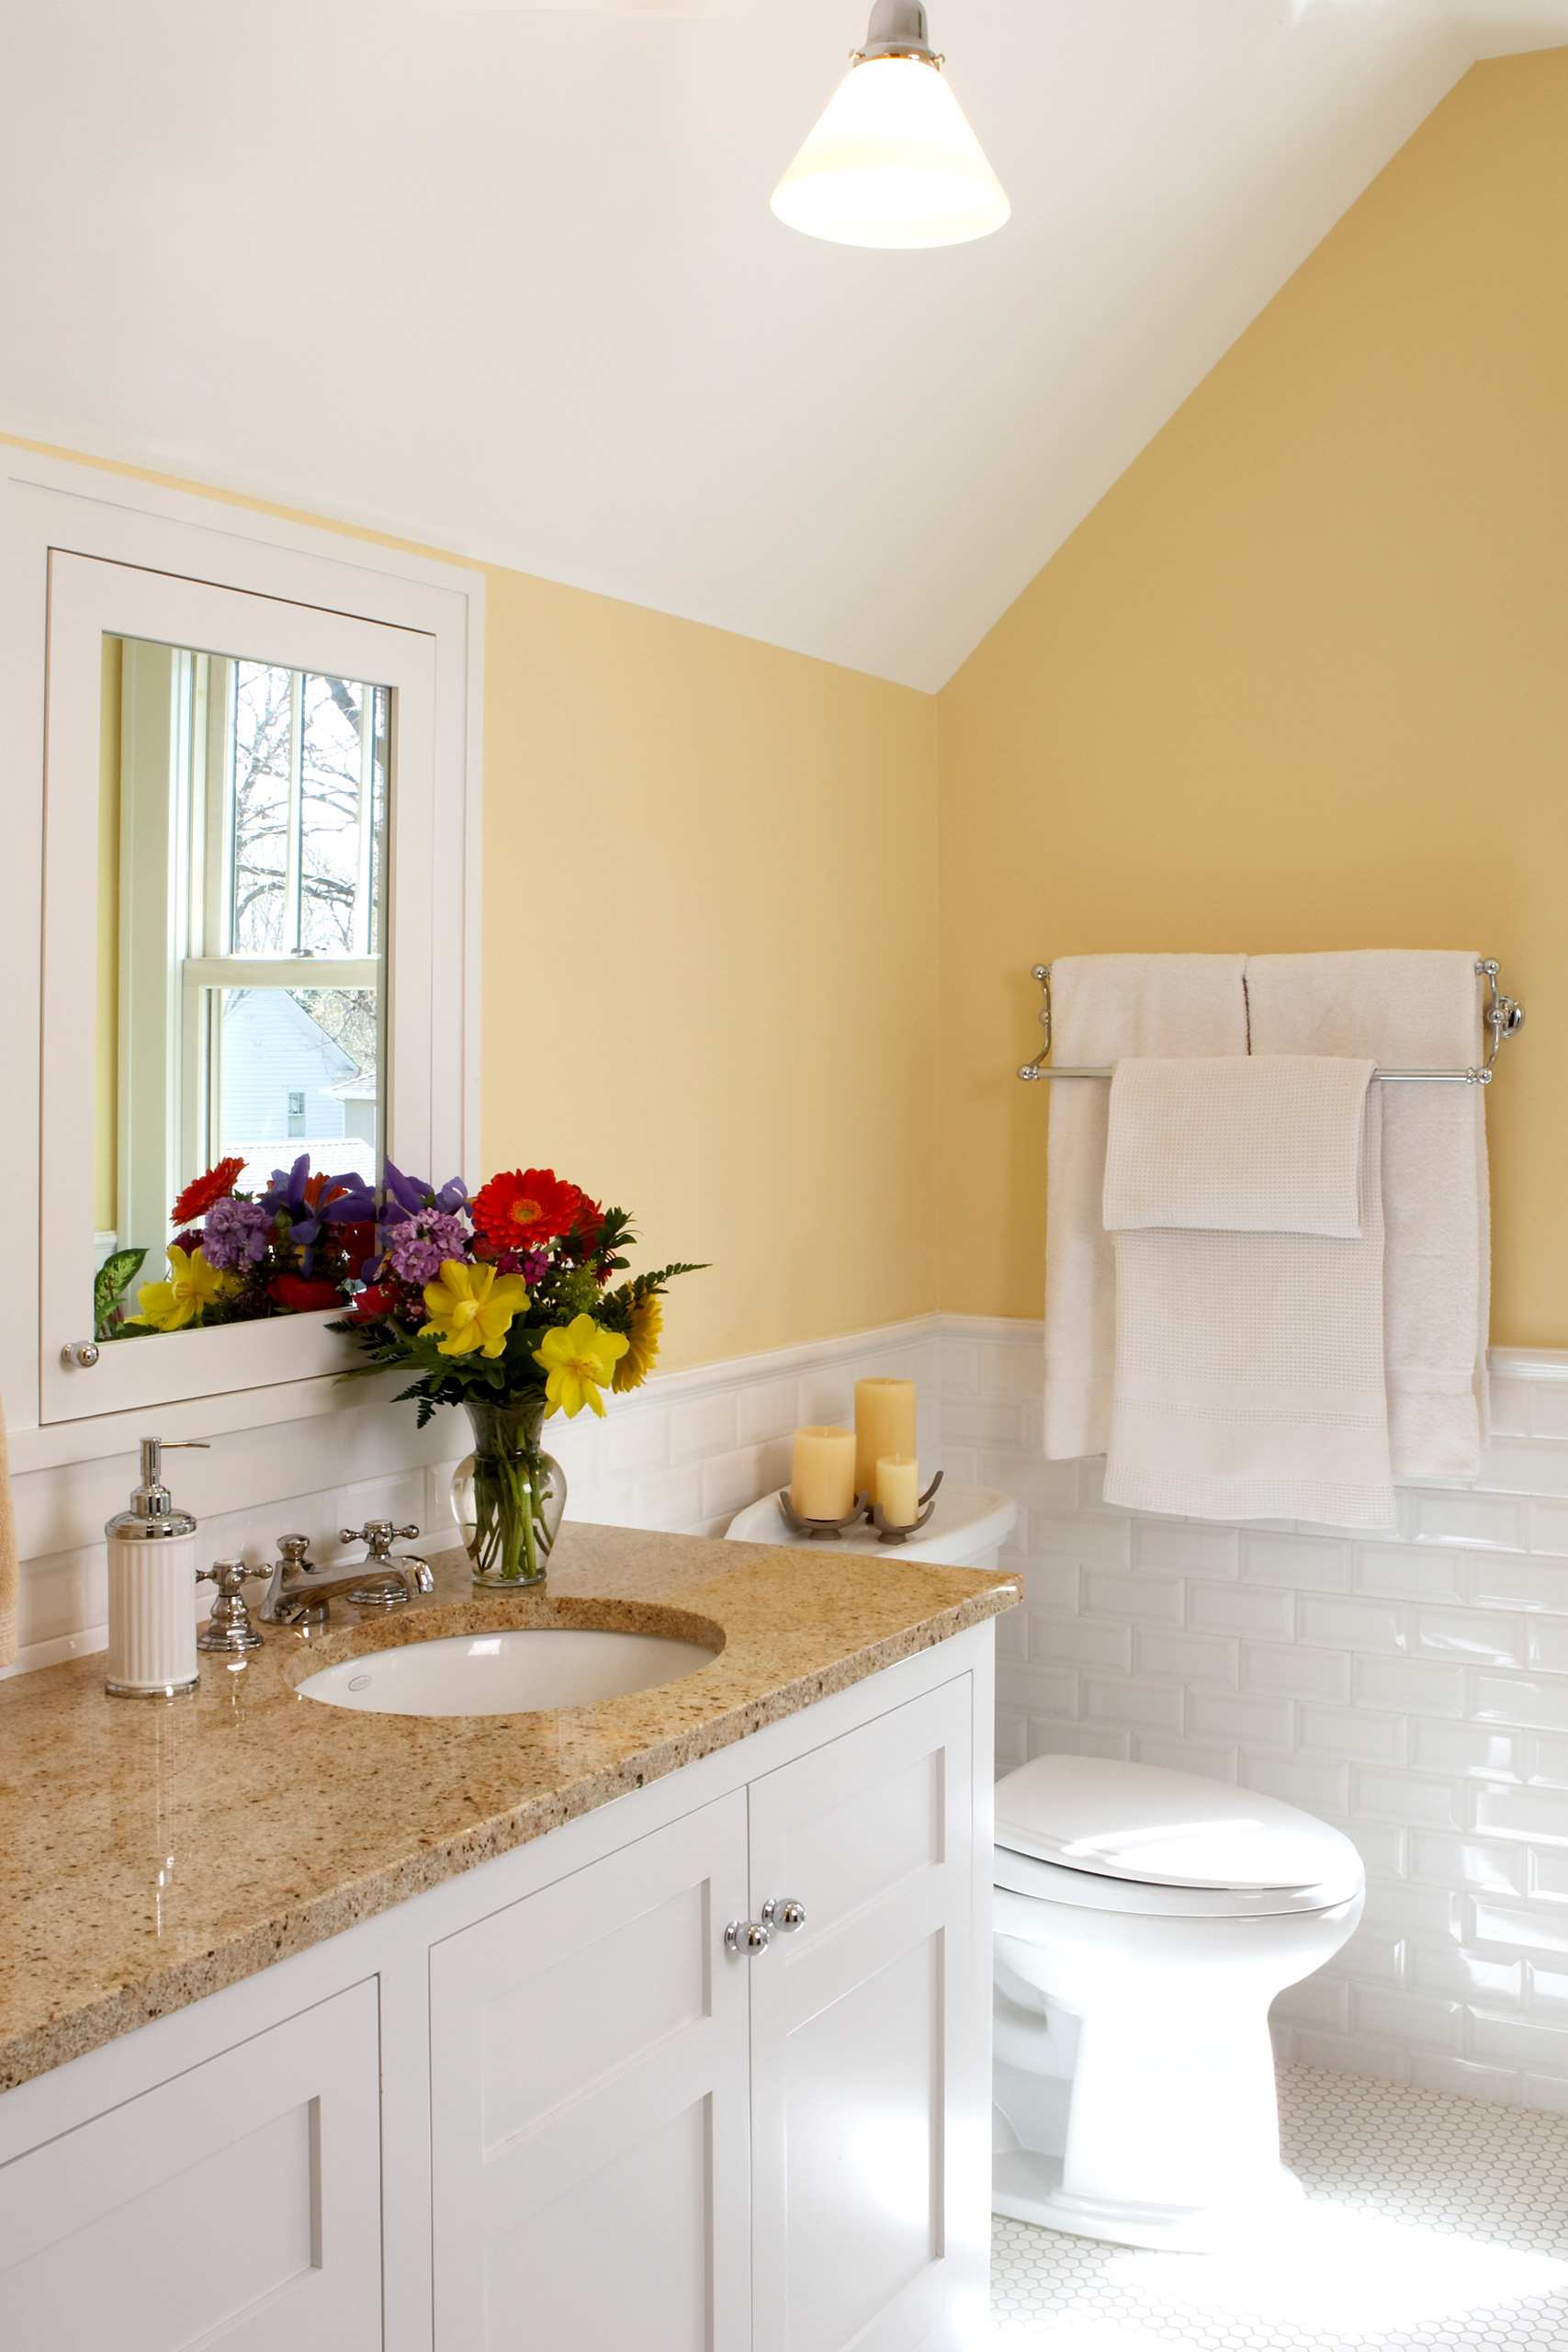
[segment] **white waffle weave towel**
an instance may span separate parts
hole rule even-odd
[[[1224,1520],[1287,1519],[1381,1531],[1395,1526],[1383,1373],[1380,1088],[1371,1086],[1371,1061],[1271,1056],[1119,1066],[1111,1090],[1103,1207],[1116,1258],[1115,1374],[1105,1498],[1122,1507]]]

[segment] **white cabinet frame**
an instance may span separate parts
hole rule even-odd
[[[479,1173],[479,793],[484,582],[474,572],[59,460],[7,450],[0,466],[0,809],[12,886],[7,923],[0,928],[0,989],[6,1010],[8,1170],[25,1196],[53,1175],[44,1145],[42,955],[50,573],[55,556],[91,558],[90,573],[127,566],[140,575],[142,597],[196,604],[210,589],[330,617],[347,638],[365,621],[406,633],[429,648],[429,789],[407,848],[393,838],[393,859],[419,881],[392,944],[393,1080],[408,1102],[425,1094],[408,1151],[422,1173]],[[15,1472],[126,1453],[146,1416],[135,1395],[95,1403],[91,1374],[77,1375],[82,1403],[73,1408],[44,1395],[39,1353],[60,1344],[35,1216],[10,1225],[9,1314],[0,1328],[0,1379]],[[239,1393],[266,1385],[267,1403],[251,1418],[268,1424],[318,1413],[333,1375],[321,1361],[321,1334],[279,1322],[257,1332],[266,1362],[217,1364],[225,1331],[135,1342],[125,1351],[186,1349],[179,1376],[156,1390],[159,1404],[178,1403],[186,1430],[232,1426]],[[91,1027],[83,1034],[84,1074],[91,1069]],[[198,628],[175,638],[198,644],[211,632]]]

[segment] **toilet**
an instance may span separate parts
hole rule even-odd
[[[1325,1963],[1355,1930],[1364,1902],[1364,1869],[1354,1845],[1338,1831],[1283,1803],[1195,1775],[1084,1756],[1043,1756],[1003,1777],[995,1790],[993,2208],[998,2213],[1081,2235],[1144,2247],[1219,2251],[1298,2200],[1300,2187],[1280,2162],[1269,2009],[1273,1996]]]

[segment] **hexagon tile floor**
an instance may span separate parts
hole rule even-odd
[[[998,2352],[1568,2352],[1568,2118],[1295,2065],[1280,2071],[1283,2153],[1306,2188],[1307,2201],[1286,2234],[1233,2256],[1168,2255],[1116,2247],[999,2218],[994,2220],[990,2341]]]

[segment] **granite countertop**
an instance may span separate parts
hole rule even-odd
[[[238,1980],[1015,1605],[1017,1578],[881,1555],[821,1553],[568,1522],[561,1532],[542,1595],[476,1595],[460,1551],[435,1560],[436,1592],[389,1615],[333,1603],[332,1624],[311,1634],[265,1627],[266,1645],[245,1659],[203,1655],[199,1691],[166,1702],[107,1698],[101,1654],[0,1682],[0,2091]],[[322,1665],[414,1635],[423,1638],[513,1625],[572,1625],[665,1633],[714,1648],[714,1663],[665,1687],[586,1706],[509,1716],[425,1718],[362,1713],[298,1699],[295,1684]]]

